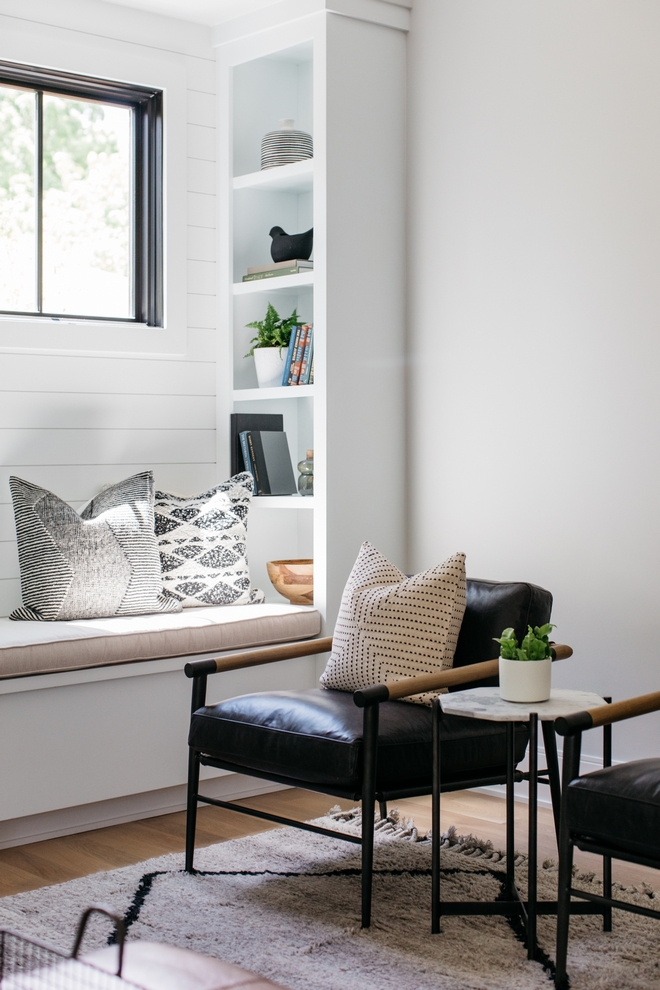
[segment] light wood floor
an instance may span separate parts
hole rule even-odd
[[[184,848],[185,813],[177,813],[30,844],[0,851],[0,896],[31,890],[65,881],[99,871],[117,868],[170,852],[182,852]],[[463,791],[442,795],[442,829],[454,824],[461,834],[471,833],[483,839],[490,839],[497,848],[505,848],[505,809],[503,799],[483,793]],[[270,823],[220,809],[205,807],[199,810],[197,845],[202,846],[266,830],[273,827]],[[324,814],[335,801],[330,797],[302,790],[285,790],[240,802],[291,818],[308,819]],[[614,861],[614,879],[628,886],[645,882],[660,888],[660,878],[654,870]],[[539,861],[557,855],[552,814],[548,809],[539,808]],[[417,798],[395,802],[402,813],[413,818],[421,829],[430,828],[430,798]],[[527,805],[516,803],[516,848],[523,852],[527,849]],[[600,873],[601,861],[596,857],[578,852],[576,860],[580,868]],[[349,802],[338,802],[345,808],[352,806]]]

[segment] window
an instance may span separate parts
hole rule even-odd
[[[163,327],[162,91],[0,61],[0,313],[7,315],[125,321]]]

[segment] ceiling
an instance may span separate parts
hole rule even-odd
[[[108,2],[207,25],[214,25],[249,12],[269,6],[280,0],[105,0]]]
[[[154,13],[212,26],[250,12],[270,6],[281,0],[107,0],[105,1],[123,6],[136,8]],[[385,0],[385,2],[412,8],[412,0]]]

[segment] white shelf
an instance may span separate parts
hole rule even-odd
[[[243,295],[266,292],[285,291],[290,292],[302,287],[313,286],[314,282],[314,272],[310,271],[297,275],[280,276],[253,281],[233,283],[233,295]]]
[[[257,496],[252,498],[249,509],[253,512],[256,507],[258,512],[264,509],[282,509],[309,510],[314,508],[314,496],[306,496],[295,495],[291,496]]]
[[[258,401],[278,399],[295,399],[305,397],[309,397],[314,395],[314,385],[305,385],[303,386],[290,386],[266,388],[236,389],[233,392],[233,399],[236,402],[249,401]]]
[[[313,187],[314,159],[307,159],[294,163],[234,177],[233,182],[234,191],[249,189],[268,191],[281,191],[297,193],[302,193],[311,191]]]

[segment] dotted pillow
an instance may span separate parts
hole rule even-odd
[[[465,609],[466,595],[465,554],[457,552],[442,564],[408,578],[371,544],[364,542],[344,590],[333,637],[333,648],[321,681],[324,688],[351,691],[368,686],[442,671],[451,667]],[[409,702],[430,705],[439,692],[429,692],[404,699]]]

